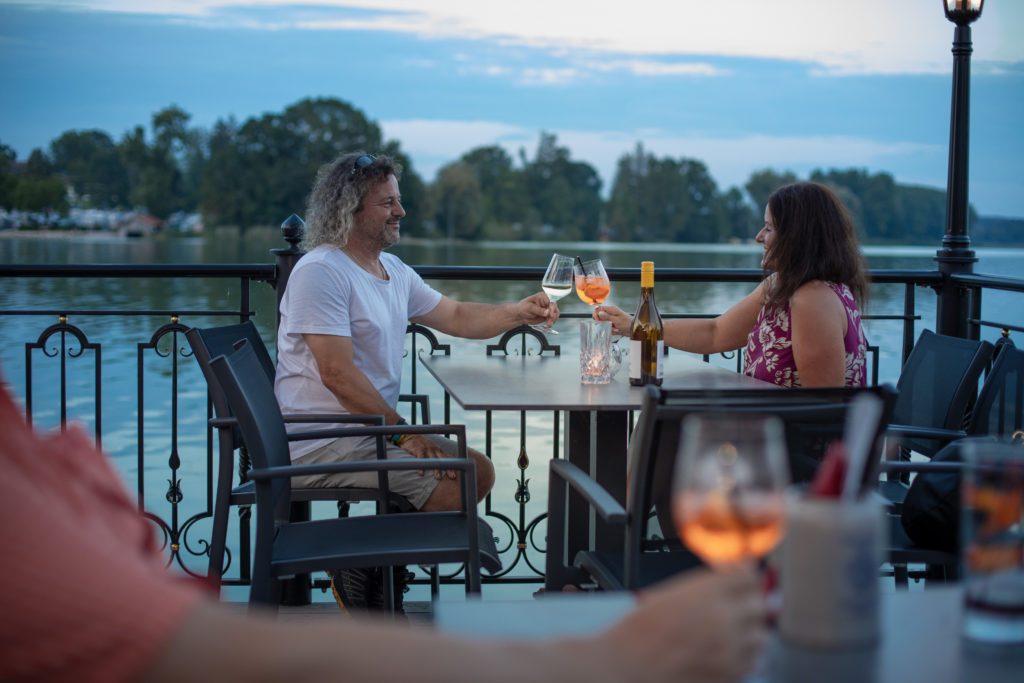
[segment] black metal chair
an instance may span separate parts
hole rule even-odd
[[[1024,350],[1017,349],[1007,337],[996,344],[997,349],[992,366],[986,376],[971,416],[968,432],[970,436],[1011,436],[1024,429]]]
[[[979,379],[993,356],[993,345],[988,342],[965,339],[937,334],[929,330],[923,330],[904,365],[897,386],[898,396],[894,407],[892,423],[887,430],[887,457],[891,460],[908,461],[911,451],[930,458],[952,438],[963,437],[969,406],[977,395]],[[879,491],[897,510],[906,495],[907,476],[890,471],[893,475],[879,483]]]
[[[861,391],[870,391],[884,400],[884,407],[875,431],[873,444],[878,444],[890,414],[895,392],[888,386],[871,389],[765,389],[709,391],[648,389],[629,448],[629,489],[625,506],[576,466],[558,459],[550,464],[547,572],[546,588],[559,591],[564,585],[593,583],[605,590],[630,590],[644,587],[701,564],[698,558],[683,547],[671,522],[670,505],[672,479],[683,417],[698,412],[726,412],[776,415],[783,421],[792,465],[802,469],[822,455],[829,442],[842,435],[848,403]],[[570,488],[583,496],[605,523],[623,527],[625,540],[623,552],[586,550],[577,554],[570,566],[565,566],[565,507]],[[661,529],[660,537],[651,538],[651,511],[656,512]],[[860,475],[865,483],[878,477],[874,465]]]
[[[945,443],[959,443],[965,437],[1004,437],[1013,435],[1024,429],[1024,351],[1017,349],[1007,339],[998,344],[993,364],[986,376],[972,411],[967,429],[931,430]],[[910,577],[944,581],[957,579],[959,574],[960,553],[919,545],[906,532],[900,515],[892,515],[890,519],[890,557],[897,586],[906,586]],[[912,474],[922,476],[958,474],[961,466],[959,461],[926,462],[886,461],[882,465],[883,472],[905,476]],[[910,571],[907,565],[924,565],[924,572]],[[905,492],[900,500],[907,498]]]
[[[210,365],[212,358],[233,352],[236,343],[244,339],[250,346],[258,362],[258,368],[272,385],[275,373],[274,363],[254,324],[248,321],[240,324],[207,328],[192,328],[186,334],[193,353],[205,377],[216,417],[212,424],[223,428],[218,429],[218,474],[213,509],[213,525],[209,550],[208,575],[211,585],[217,586],[225,569],[226,542],[229,508],[233,506],[247,508],[255,504],[255,485],[248,478],[248,454],[238,429],[225,423],[233,417],[223,390]],[[384,502],[378,489],[320,488],[293,488],[292,502],[337,501],[343,506],[353,502],[375,501],[380,505]],[[383,424],[382,415],[304,415],[285,417],[287,423]],[[248,524],[243,524],[240,570],[242,580],[249,579],[249,547]],[[418,406],[424,421],[429,422],[429,404],[426,396],[405,394],[399,398]],[[397,494],[390,494],[387,503],[395,509],[405,511],[413,509],[408,500]],[[236,449],[240,454],[238,471],[241,484],[232,488]]]
[[[491,571],[501,568],[490,527],[476,516],[475,464],[467,458],[464,425],[377,426],[343,428],[346,435],[377,436],[378,460],[292,466],[288,440],[336,437],[340,429],[317,430],[289,436],[272,388],[251,345],[242,340],[234,353],[213,358],[210,363],[232,413],[233,421],[249,451],[254,467],[248,474],[255,483],[256,507],[256,542],[250,604],[278,605],[281,580],[310,571],[379,566],[387,568],[384,590],[385,604],[394,608],[391,568],[402,564],[465,563],[466,593],[479,593],[481,562]],[[378,486],[385,501],[389,495],[387,472],[406,469],[460,471],[462,486],[462,509],[449,512],[411,512],[390,515],[387,505],[376,515],[290,522],[291,477],[309,474],[371,471],[378,472]],[[386,460],[385,436],[397,433],[455,435],[460,457],[422,460]]]

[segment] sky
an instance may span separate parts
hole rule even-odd
[[[641,143],[656,156],[704,160],[720,188],[742,186],[752,171],[769,168],[805,176],[814,168],[853,168],[890,172],[898,182],[945,188],[948,159],[953,25],[944,18],[939,0],[715,0],[589,0],[304,0],[300,2],[257,0],[0,0],[0,139],[23,159],[67,130],[103,129],[116,139],[136,125],[148,125],[153,113],[173,103],[192,115],[191,124],[206,128],[229,115],[239,120],[281,110],[304,97],[338,97],[379,123],[388,139],[397,139],[425,180],[475,146],[497,144],[532,158],[541,131],[554,133],[575,159],[593,164],[609,191],[618,159]],[[972,26],[970,200],[980,214],[1024,217],[1024,0],[987,0],[982,17]]]

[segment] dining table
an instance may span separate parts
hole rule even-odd
[[[563,450],[566,459],[585,471],[621,503],[625,503],[629,425],[629,413],[642,407],[645,387],[631,386],[625,366],[606,384],[582,384],[579,358],[576,354],[554,355],[501,355],[488,356],[420,356],[421,363],[462,409],[473,411],[561,411],[566,414]],[[708,389],[766,388],[774,385],[704,361],[700,356],[673,350],[665,362],[663,389]],[[568,498],[566,546],[567,559],[584,549],[613,550],[622,549],[622,529],[601,524],[582,497],[572,493]]]
[[[1016,683],[1024,670],[1024,645],[990,644],[967,640],[961,635],[964,609],[963,589],[956,584],[921,590],[889,590],[882,593],[879,612],[881,637],[875,645],[815,647],[789,641],[774,628],[754,670],[744,679],[745,683],[789,683],[812,681],[842,683]],[[494,639],[533,641],[596,636],[630,613],[638,598],[631,592],[604,593],[557,593],[530,600],[495,600],[477,599],[459,602],[438,601],[434,607],[434,627],[444,634],[484,641]]]

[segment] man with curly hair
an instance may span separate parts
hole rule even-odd
[[[437,292],[397,257],[384,251],[400,240],[400,220],[405,216],[398,182],[402,168],[391,158],[358,152],[343,155],[320,168],[309,200],[304,255],[292,271],[280,307],[275,392],[284,414],[341,413],[385,415],[386,425],[405,424],[397,409],[406,326],[409,320],[454,336],[486,340],[522,324],[553,323],[560,312],[542,291],[515,303],[499,305],[456,301]],[[390,473],[389,486],[421,511],[457,510],[460,506],[460,488],[455,474],[432,470],[432,476],[410,470]],[[296,441],[292,445],[292,462],[306,464],[376,458],[374,437],[350,437],[331,440]],[[436,458],[456,455],[455,442],[431,435],[401,435],[388,444],[388,458]],[[335,594],[347,605],[374,606],[365,593],[373,589],[370,571],[354,570],[334,579]],[[376,473],[317,475],[297,478],[296,485],[315,487],[377,487]],[[478,495],[482,501],[494,483],[492,463],[478,451],[468,449],[476,467]]]

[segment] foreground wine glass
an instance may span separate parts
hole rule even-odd
[[[684,420],[674,479],[673,518],[680,537],[686,546],[711,566],[722,566],[748,559],[761,559],[779,543],[784,531],[784,490],[788,482],[785,441],[782,426],[778,419],[770,416],[701,413],[689,415]]]
[[[552,257],[542,280],[542,288],[552,302],[556,302],[569,294],[573,288],[573,258],[556,253]],[[549,334],[560,334],[548,324],[535,324],[529,326],[539,331]]]

